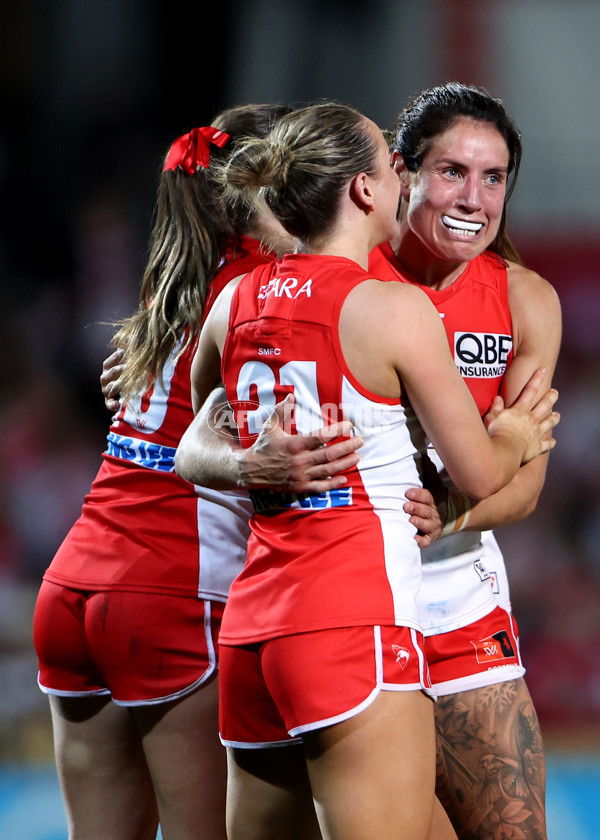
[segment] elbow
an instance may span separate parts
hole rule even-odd
[[[521,504],[513,517],[513,521],[520,521],[528,517],[536,510],[541,491],[527,496],[522,500]]]
[[[520,519],[523,519],[529,516],[536,510],[539,497],[540,495],[528,500],[522,508],[521,513]]]
[[[174,463],[174,472],[181,478],[192,483],[196,483],[192,474],[193,470],[190,461],[189,453],[186,452],[180,445],[175,452]]]
[[[483,471],[475,475],[471,475],[459,482],[454,482],[458,490],[468,496],[477,501],[485,499],[499,491],[507,484],[509,479],[505,476],[488,471]]]

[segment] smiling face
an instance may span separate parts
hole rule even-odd
[[[462,117],[455,120],[448,129],[433,139],[420,168],[416,173],[403,173],[403,198],[407,200],[406,221],[411,231],[426,247],[434,257],[454,263],[462,263],[474,258],[492,243],[498,231],[502,216],[508,175],[509,153],[505,140],[492,124]]]

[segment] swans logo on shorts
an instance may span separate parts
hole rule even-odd
[[[474,646],[477,660],[479,664],[497,660],[511,658],[515,658],[515,651],[506,630],[502,630],[481,640],[475,641],[471,640],[471,644]]]
[[[404,670],[409,661],[410,655],[408,648],[396,644],[392,644],[392,650],[395,657],[395,662],[400,665],[402,671]]]

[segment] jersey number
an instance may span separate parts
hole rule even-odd
[[[259,407],[246,413],[247,432],[252,435],[259,433],[266,418],[276,406],[275,390],[278,383],[280,387],[292,387],[296,400],[296,407],[294,417],[296,428],[299,434],[306,434],[322,425],[323,421],[317,383],[316,361],[291,361],[278,368],[278,376],[273,368],[264,362],[252,360],[244,363],[239,373],[236,392],[238,401],[250,401],[251,388],[255,385]]]

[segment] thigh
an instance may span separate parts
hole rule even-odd
[[[134,592],[105,591],[88,594],[86,610],[86,639],[92,657],[111,691],[113,699],[117,704],[129,706],[162,703],[177,699],[193,691],[211,678],[216,671],[217,663],[215,640],[219,629],[223,604],[184,597]]]
[[[146,706],[139,706],[132,710],[142,742],[144,752],[156,793],[163,836],[167,840],[174,837],[180,840],[197,840],[200,825],[204,840],[225,840],[226,758],[226,752],[218,737],[218,682],[214,679],[176,701]]]
[[[158,823],[157,809],[152,783],[135,724],[128,710],[118,707],[106,697],[66,697],[50,696],[53,727],[56,762],[71,837],[84,837],[88,840],[154,840]]]
[[[228,748],[228,771],[227,826],[229,840],[321,840],[321,834],[314,809],[302,743],[291,743],[286,746],[250,749]]]
[[[439,699],[435,709],[437,740],[437,792],[457,831],[459,837],[465,840],[482,840],[491,836],[522,836],[546,839],[545,808],[545,762],[539,723],[524,679],[517,679],[446,696]]]
[[[369,707],[354,717],[304,736],[308,770],[317,812],[323,835],[328,840],[371,840],[375,837],[401,837],[407,840],[425,840],[429,838],[433,809],[435,773],[435,745],[432,701],[421,691],[400,692],[381,691]]]

